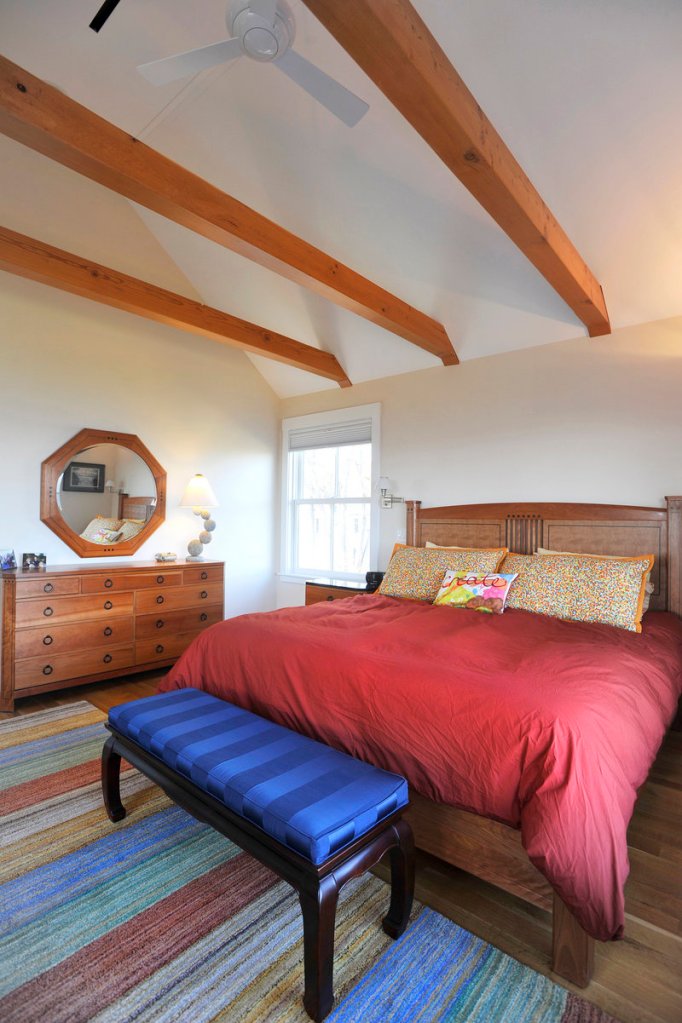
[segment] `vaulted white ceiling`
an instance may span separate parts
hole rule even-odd
[[[145,142],[443,323],[461,360],[582,336],[584,327],[553,290],[299,0],[290,0],[296,23],[296,48],[368,102],[370,111],[355,128],[347,128],[271,66],[242,59],[181,82],[155,89],[134,70],[139,63],[226,38],[225,0],[123,0],[98,36],[87,27],[99,0],[0,0],[0,53]],[[413,0],[416,8],[602,285],[613,328],[682,314],[682,2],[665,0]],[[300,287],[113,194],[7,139],[0,138],[0,224],[156,283],[335,354],[354,382],[440,364],[431,355]],[[277,393],[284,396],[336,386],[311,374],[249,355]]]

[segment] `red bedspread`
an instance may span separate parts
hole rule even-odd
[[[455,805],[521,828],[524,847],[588,932],[601,940],[620,937],[624,923],[623,887],[628,871],[626,832],[638,787],[644,781],[674,711],[682,684],[682,622],[670,614],[648,613],[641,635],[606,626],[561,621],[512,609],[496,617],[365,594],[339,601],[238,617],[215,625],[196,639],[161,684],[161,689],[195,686],[403,775],[416,790],[434,800]]]

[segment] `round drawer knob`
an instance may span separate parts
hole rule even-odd
[[[48,646],[52,644],[53,642],[53,638],[51,635],[47,634],[48,635],[44,636],[42,641],[44,645]]]
[[[206,621],[208,618],[207,612],[206,614],[205,612],[200,614],[200,621]]]
[[[106,600],[103,606],[105,610],[109,610],[113,608],[113,604],[110,600]]]
[[[208,595],[207,591],[203,590],[202,590],[200,594],[201,599],[206,599]]]
[[[42,669],[42,673],[47,676],[48,675],[52,674],[53,670],[52,666],[48,664]]]
[[[156,580],[157,584],[161,585],[164,583],[165,579],[166,578],[162,575],[158,575]]]
[[[164,651],[164,647],[162,644],[158,644],[155,649],[156,649],[156,652],[160,654]]]
[[[326,598],[327,601],[332,601],[334,600],[334,596],[332,595],[328,595]]]
[[[208,574],[207,571],[202,571],[201,574],[201,578],[202,580],[206,580],[208,578]]]
[[[103,658],[103,662],[106,663],[110,663],[113,659],[112,655],[108,652]]]
[[[43,615],[47,617],[48,617],[52,616],[54,612],[52,607],[48,606],[43,611]]]
[[[113,585],[113,580],[109,578],[107,578],[104,583],[105,588],[110,589]]]
[[[51,582],[49,582],[44,585],[44,592],[49,593],[53,592],[54,586]]]
[[[157,629],[159,629],[163,628],[165,623],[163,619],[158,619],[155,624]]]
[[[111,627],[107,626],[103,631],[104,636],[111,636],[113,631]]]
[[[164,596],[160,595],[156,597],[156,602],[159,606],[160,605],[164,603]]]

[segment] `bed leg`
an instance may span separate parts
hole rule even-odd
[[[121,802],[120,793],[120,775],[121,755],[115,750],[115,738],[111,735],[105,743],[102,751],[101,774],[103,800],[108,817],[113,822],[118,822],[126,816],[126,812]]]
[[[559,896],[555,892],[553,906],[553,935],[552,970],[563,978],[582,988],[588,985],[592,977],[594,966],[594,939],[588,935]]]

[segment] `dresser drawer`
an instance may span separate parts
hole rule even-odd
[[[138,665],[151,662],[176,658],[182,654],[196,636],[200,634],[200,631],[165,636],[135,642],[135,660]]]
[[[187,608],[194,608],[213,603],[223,602],[223,582],[208,582],[198,585],[176,587],[163,592],[153,590],[135,593],[135,606],[137,614],[148,613],[161,610],[166,611]]]
[[[133,593],[114,594],[109,595],[85,595],[25,600],[17,603],[16,614],[16,628],[39,625],[44,625],[46,621],[55,622],[79,621],[114,617],[132,613],[133,605]]]
[[[109,622],[93,621],[69,624],[46,624],[38,628],[26,628],[17,631],[15,637],[15,655],[17,659],[41,656],[52,656],[63,653],[88,650],[86,649],[131,643],[133,639],[133,619],[129,616],[114,618]]]
[[[198,630],[209,627],[223,619],[223,613],[222,604],[215,604],[189,610],[184,609],[167,612],[162,609],[159,613],[137,616],[135,628],[136,639],[140,640],[160,636]]]
[[[44,656],[18,660],[15,667],[15,689],[19,690],[42,685],[46,686],[63,680],[123,669],[134,664],[134,648],[131,644],[106,649],[92,650],[58,654],[51,656],[48,652]]]
[[[31,578],[17,578],[16,587],[16,598],[19,600],[46,595],[71,595],[80,593],[80,580],[77,576],[71,577],[51,578],[39,577]]]
[[[184,584],[199,584],[205,582],[213,582],[222,581],[223,577],[223,569],[222,565],[209,565],[203,566],[199,565],[195,567],[184,567],[183,572]]]
[[[328,585],[306,582],[305,599],[306,606],[319,602],[328,601],[334,601],[340,599],[345,599],[366,591],[360,588],[345,588],[341,586]]]
[[[116,573],[87,576],[83,576],[82,593],[93,593],[123,591],[152,588],[165,588],[169,586],[180,586],[183,581],[183,574],[181,570],[143,573]]]

